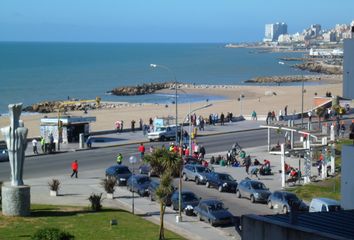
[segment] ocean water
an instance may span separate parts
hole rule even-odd
[[[92,99],[99,95],[103,100],[131,102],[170,103],[173,96],[166,94],[160,94],[126,97],[106,95],[106,92],[116,87],[134,85],[152,82],[174,81],[174,74],[178,82],[201,84],[242,84],[246,80],[258,76],[302,74],[299,71],[287,65],[278,64],[280,57],[301,57],[303,53],[256,53],[250,49],[232,49],[224,48],[224,44],[174,44],[112,43],[21,43],[1,42],[0,47],[0,113],[6,112],[8,103],[23,102],[25,106],[34,103],[47,100],[61,100],[69,98]],[[206,96],[196,95],[181,97],[180,102],[190,98],[194,101],[204,101]],[[171,71],[160,68],[150,68],[151,63],[164,65],[169,67]],[[221,99],[221,96],[211,96],[208,100]]]

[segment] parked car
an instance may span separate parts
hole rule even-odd
[[[196,207],[199,204],[200,198],[192,192],[190,191],[182,190],[181,195],[182,200],[181,202],[181,206],[182,210],[185,210],[186,207],[189,206],[189,209]],[[173,210],[179,210],[179,192],[177,189],[172,195],[171,199],[172,203],[172,206]]]
[[[290,204],[293,203],[299,206],[299,211],[308,211],[308,206],[293,193],[289,192],[281,191],[275,191],[269,196],[268,201],[268,207],[271,209],[276,209],[278,213],[285,213],[285,214],[291,211],[291,207]]]
[[[165,141],[171,139],[175,139],[176,135],[176,131],[178,131],[178,136],[180,136],[181,129],[179,125],[177,129],[175,125],[168,125],[170,126],[165,126],[157,127],[155,130],[155,131],[148,133],[148,139],[151,141]]]
[[[239,183],[239,184],[236,191],[236,196],[239,198],[244,197],[249,198],[252,203],[257,202],[267,202],[269,197],[271,193],[269,190],[262,182],[253,180],[247,178],[243,180]]]
[[[157,190],[160,184],[161,183],[156,180],[151,180],[149,185],[148,187],[148,191],[149,197],[151,201],[155,201],[159,199],[158,198],[156,194],[156,190]],[[172,192],[165,200],[166,207],[167,206],[171,206],[172,204],[171,197],[174,189],[172,190],[171,188],[171,192]]]
[[[118,185],[121,186],[126,185],[127,181],[132,174],[128,167],[124,165],[115,165],[106,169],[106,177],[115,177],[117,180]]]
[[[225,191],[230,192],[236,192],[236,189],[238,184],[236,180],[230,175],[226,173],[211,172],[207,174],[206,175],[206,186],[207,188],[214,187],[218,189],[221,192]]]
[[[228,225],[233,224],[233,220],[234,218],[232,214],[226,209],[221,201],[217,200],[201,200],[194,210],[195,213],[198,217],[200,221],[206,221],[212,225],[212,226],[221,225]]]
[[[212,171],[208,168],[200,165],[190,164],[188,164],[183,167],[182,174],[183,178],[185,181],[190,180],[194,180],[197,185],[200,184],[205,184],[206,182],[206,175]]]
[[[146,196],[149,194],[148,189],[150,182],[151,182],[150,177],[149,177],[146,175],[137,174],[139,175],[132,175],[127,181],[127,186],[128,190],[136,192],[141,196]]]
[[[152,169],[150,164],[148,163],[144,164],[139,167],[139,173],[142,174],[148,175],[149,177],[156,176],[158,175],[152,170]]]
[[[9,161],[8,150],[5,148],[1,148],[0,151],[0,161]]]
[[[339,202],[335,200],[327,198],[313,198],[311,202],[309,208],[309,212],[329,212],[338,211],[342,209]]]

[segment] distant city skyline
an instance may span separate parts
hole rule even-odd
[[[189,1],[185,0],[131,0],[127,1],[107,0],[100,1],[86,0],[56,0],[52,1],[40,0],[23,1],[19,0],[0,0],[0,41],[43,41],[76,42],[184,42],[223,42],[241,42],[262,41],[264,34],[264,28],[265,24],[280,22],[287,23],[289,33],[301,32],[312,24],[321,24],[323,29],[332,28],[337,24],[350,23],[354,18],[352,11],[354,7],[354,2],[339,0],[335,2],[315,0],[308,1],[298,0],[296,4],[277,0],[230,1],[198,0]]]

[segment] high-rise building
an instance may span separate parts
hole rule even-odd
[[[353,37],[354,31],[354,26],[351,26],[351,31],[352,37],[349,39],[345,39],[344,42],[344,51],[343,70],[343,97],[345,98],[354,99],[354,35]]]
[[[283,34],[283,35],[287,34],[287,24],[285,23],[276,23],[274,24],[266,24],[265,27],[265,36],[264,41],[268,42],[271,41],[271,42],[278,41],[278,37]]]

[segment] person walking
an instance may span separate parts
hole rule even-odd
[[[123,130],[124,122],[122,119],[120,122],[120,131],[122,134]]]
[[[75,178],[78,178],[78,163],[76,159],[75,161],[71,163],[71,167],[73,172],[72,171],[71,178],[75,175]]]
[[[257,120],[257,114],[255,110],[253,110],[252,115],[252,120]]]
[[[204,159],[206,152],[205,147],[202,145],[201,144],[199,151],[201,160],[202,159]]]
[[[118,165],[121,165],[123,160],[123,156],[120,152],[117,156],[116,160]]]
[[[36,139],[35,138],[32,140],[33,152],[34,154],[38,154],[37,145],[38,143]]]
[[[220,116],[221,125],[225,125],[224,124],[225,117],[223,111]]]
[[[259,169],[258,167],[255,167],[251,169],[251,178],[254,174],[255,176],[258,180],[260,179],[258,175]]]
[[[245,157],[244,162],[245,170],[248,176],[249,174],[249,168],[251,164],[251,157],[248,155],[249,156]]]
[[[139,151],[140,155],[141,160],[143,160],[145,151],[145,147],[143,143],[142,142],[138,148],[138,153]]]
[[[135,132],[135,120],[132,120],[131,122],[131,126],[132,132]]]

